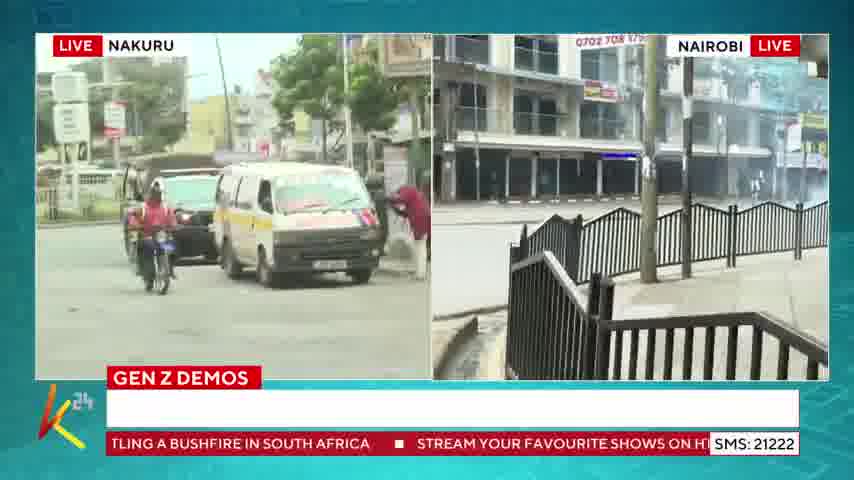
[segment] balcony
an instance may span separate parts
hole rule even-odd
[[[464,107],[456,108],[455,117],[457,131],[475,131],[475,118],[477,118],[477,131],[497,134],[560,137],[569,137],[573,131],[571,120],[567,115],[524,112],[510,112],[484,108]]]
[[[514,47],[515,53],[515,69],[554,75],[558,75],[558,53],[530,49],[521,47]]]
[[[433,35],[433,57],[442,60],[446,59],[446,35]]]
[[[548,114],[525,112],[514,112],[514,132],[518,135],[563,136],[567,135],[560,135],[559,127],[568,121],[565,115]]]
[[[479,39],[461,36],[454,36],[454,47],[456,53],[453,60],[480,64],[485,65],[489,65],[489,43],[488,39]]]
[[[617,140],[637,140],[638,136],[632,127],[631,122],[618,119],[592,118],[588,118],[582,117],[580,128],[581,138],[590,139]]]

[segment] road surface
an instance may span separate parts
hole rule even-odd
[[[40,379],[103,379],[108,365],[163,364],[262,364],[266,379],[395,379],[430,378],[429,283],[378,273],[368,285],[354,286],[347,277],[330,275],[298,288],[272,290],[259,287],[250,271],[245,279],[231,280],[216,265],[190,265],[177,267],[178,279],[165,297],[145,293],[140,279],[132,274],[121,245],[119,226],[87,227],[38,230],[37,239],[36,375]]]

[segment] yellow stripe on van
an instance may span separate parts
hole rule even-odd
[[[221,210],[217,210],[214,215],[214,220],[221,223],[227,221],[231,223],[246,226],[253,226],[254,224],[256,230],[268,231],[272,231],[273,227],[273,223],[272,219],[256,216],[250,213],[235,211]]]

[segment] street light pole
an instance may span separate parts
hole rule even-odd
[[[473,80],[474,102],[474,138],[475,144],[476,178],[476,201],[480,201],[481,195],[480,166],[481,167],[480,159],[479,136],[479,118],[478,95],[478,68],[476,64],[472,64],[473,68]]]
[[[686,56],[683,61],[683,151],[682,178],[682,246],[681,250],[682,258],[681,278],[686,279],[691,277],[691,259],[692,253],[691,248],[692,236],[690,166],[692,155],[693,134],[692,127],[692,115],[694,59]]]
[[[657,36],[649,35],[646,40],[644,59],[645,90],[644,95],[644,134],[642,166],[642,215],[641,248],[641,282],[646,283],[657,283],[657,215],[658,211],[657,198],[657,177],[655,165],[655,139],[658,113],[657,54]]]
[[[225,75],[222,55],[219,40],[217,35],[214,35],[217,52],[221,74],[224,97],[224,101],[226,117],[225,127],[226,131],[226,135],[229,151],[234,151],[234,147],[232,129],[232,120],[229,102],[229,94]]]
[[[344,85],[346,102],[345,103],[345,124],[346,146],[346,163],[349,168],[353,168],[354,164],[353,154],[352,131],[351,109],[349,103],[349,94],[350,90],[349,77],[349,47],[347,34],[343,34],[343,52],[344,74]]]

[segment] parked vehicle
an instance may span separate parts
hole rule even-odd
[[[128,215],[132,210],[141,206],[144,200],[144,195],[155,180],[161,180],[179,177],[192,176],[196,177],[205,175],[215,178],[221,171],[222,163],[216,160],[213,155],[197,155],[173,154],[145,157],[133,160],[125,167],[122,181],[120,214],[123,226],[123,244],[129,260],[133,258],[132,245],[132,239],[128,229]],[[215,259],[215,252],[211,252],[212,248],[206,248],[204,252],[197,255],[207,254]],[[191,225],[198,218],[205,218],[203,214],[190,220]],[[211,189],[211,201],[215,192]],[[193,216],[200,212],[193,210]]]
[[[356,171],[345,167],[296,163],[259,163],[234,165],[224,168],[217,187],[214,233],[222,267],[231,278],[237,277],[244,268],[254,268],[259,282],[269,287],[292,275],[331,272],[346,272],[358,283],[367,283],[377,267],[382,248],[381,228],[374,205],[362,179]]]
[[[174,233],[174,238],[176,245],[176,257],[180,259],[198,257],[202,256],[209,261],[215,261],[218,257],[218,252],[214,243],[212,228],[213,215],[215,207],[215,196],[219,170],[213,170],[206,174],[193,174],[162,177],[155,180],[159,182],[163,189],[165,202],[174,211],[178,225]]]

